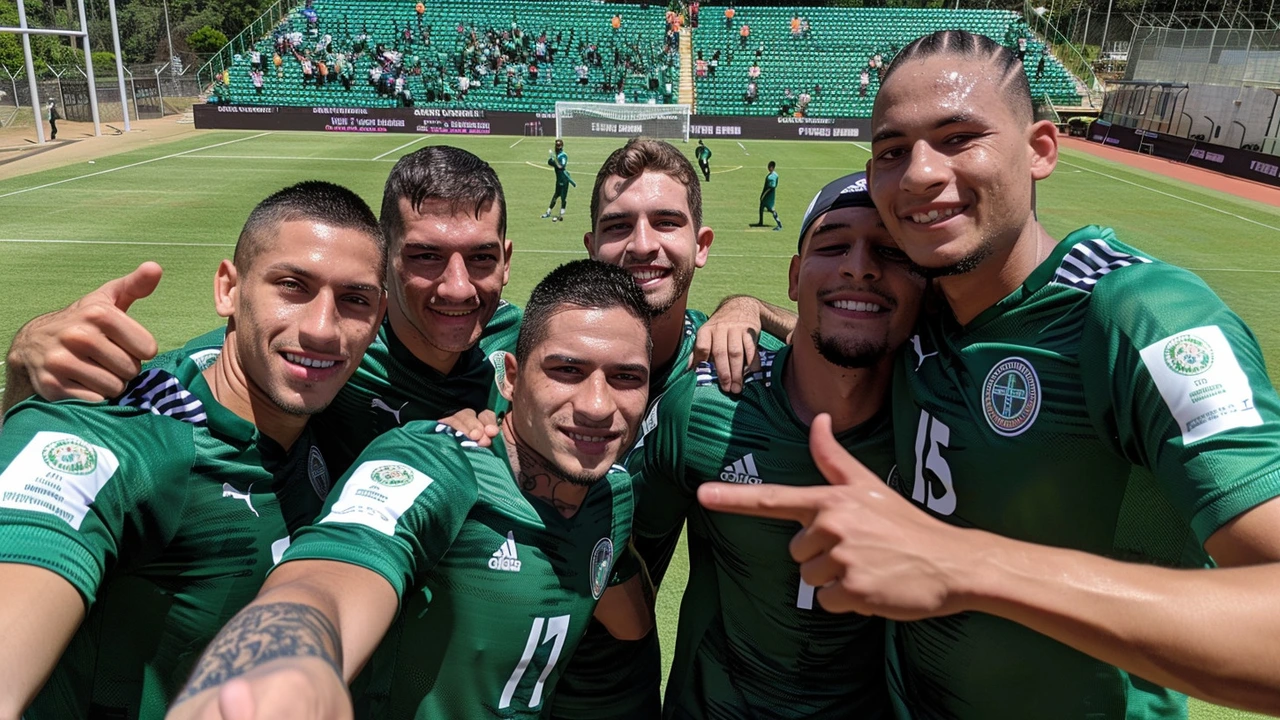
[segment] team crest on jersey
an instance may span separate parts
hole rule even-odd
[[[502,350],[497,350],[490,354],[487,359],[494,368],[494,380],[497,387],[501,388],[505,379],[505,357],[507,353]]]
[[[987,375],[982,390],[982,399],[984,414],[991,429],[1002,436],[1011,437],[1020,435],[1034,423],[1042,401],[1040,384],[1036,371],[1024,358],[1010,357],[998,362]]]
[[[42,458],[48,467],[65,473],[77,475],[86,475],[92,473],[97,466],[97,455],[93,448],[75,439],[66,438],[58,440],[45,446],[42,451]]]
[[[607,586],[610,573],[612,568],[614,552],[613,544],[610,538],[604,537],[599,540],[592,551],[590,566],[590,582],[593,598],[598,600]]]
[[[312,485],[318,497],[322,499],[326,498],[331,488],[330,478],[326,463],[322,454],[316,446],[311,446],[308,457],[308,474]]]
[[[1212,367],[1214,358],[1212,347],[1200,338],[1192,334],[1184,334],[1173,337],[1165,346],[1163,356],[1165,363],[1170,370],[1181,375],[1188,376],[1198,375],[1207,371]]]
[[[395,464],[387,464],[374,469],[370,473],[370,479],[379,484],[389,487],[397,487],[405,485],[415,480],[413,470],[407,466]]]

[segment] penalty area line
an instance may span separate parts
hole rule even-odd
[[[428,134],[415,139],[389,151],[372,158],[373,161],[377,161],[391,154],[409,147],[414,144],[421,141],[432,137],[432,135]]]

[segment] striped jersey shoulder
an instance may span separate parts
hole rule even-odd
[[[1152,260],[1113,247],[1100,238],[1077,242],[1064,256],[1054,275],[1053,284],[1069,286],[1085,292],[1092,292],[1098,281],[1115,270],[1134,265],[1149,264]]]
[[[113,401],[115,405],[139,408],[156,415],[168,417],[203,427],[207,422],[207,415],[202,402],[185,388],[177,377],[159,368],[154,368],[143,372],[130,381],[122,394]]]
[[[744,378],[744,390],[746,385],[757,382],[761,382],[765,388],[773,386],[772,368],[777,353],[762,348],[758,350],[760,359],[760,369],[747,374]],[[713,364],[709,362],[700,363],[696,371],[697,375],[696,385],[700,387],[714,384],[718,384],[719,379],[718,374]]]
[[[473,440],[465,433],[443,423],[436,423],[433,433],[442,434],[451,438],[462,448],[467,449],[474,449],[482,447],[477,442]]]

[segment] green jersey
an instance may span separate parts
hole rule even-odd
[[[1016,291],[962,327],[948,313],[924,320],[897,370],[893,395],[900,492],[940,519],[1033,543],[1074,549],[1121,560],[1187,568],[1212,565],[1202,543],[1233,517],[1280,493],[1280,408],[1254,335],[1197,276],[1119,243],[1109,229],[1087,227],[1068,236]],[[891,689],[914,718],[1146,718],[1187,716],[1185,698],[1009,621],[979,613],[966,613],[914,623],[890,624]]]
[[[762,192],[762,199],[772,200],[777,188],[779,177],[776,172],[771,172],[766,175]]]
[[[520,490],[501,436],[485,449],[445,425],[415,421],[378,437],[363,453],[332,494],[320,521],[301,532],[283,560],[324,559],[359,565],[387,579],[401,599],[401,612],[355,686],[358,717],[387,719],[459,717],[537,718],[612,576],[618,583],[624,572],[614,573],[615,549],[622,552],[630,539],[633,501],[630,479],[619,466],[591,488],[577,514],[566,519],[550,504]]]
[[[815,603],[815,589],[802,581],[797,563],[790,556],[789,543],[801,526],[793,522],[705,511],[696,501],[697,486],[707,481],[805,486],[826,484],[809,454],[809,429],[794,413],[782,381],[791,350],[761,353],[762,371],[748,376],[738,397],[721,392],[712,366],[705,364],[658,400],[657,414],[644,424],[645,433],[627,460],[637,488],[636,537],[664,537],[688,515],[689,583],[682,601],[675,653],[663,709],[666,718],[696,719],[758,717],[787,718],[881,718],[889,715],[889,699],[885,682],[884,621],[855,614],[830,614]],[[881,477],[888,478],[894,461],[890,419],[887,411],[837,436],[842,445]]]
[[[567,154],[562,151],[553,155],[549,162],[555,170],[556,184],[568,184],[570,180],[570,176],[567,170],[567,166],[568,158]]]
[[[477,345],[461,354],[452,370],[446,374],[437,371],[417,358],[397,337],[386,319],[355,372],[329,407],[311,423],[324,448],[325,457],[335,473],[343,473],[370,442],[383,432],[413,420],[437,420],[465,408],[479,410],[500,404],[499,386],[506,352],[514,351],[522,314],[517,306],[502,300]],[[224,330],[218,329],[192,341],[182,350],[202,364],[211,363],[221,349]]]
[[[66,720],[80,718],[160,718],[181,688],[200,652],[226,622],[256,595],[269,569],[289,544],[292,532],[315,519],[330,483],[324,461],[306,432],[287,451],[216,401],[194,362],[177,352],[163,357],[129,383],[120,398],[102,403],[26,401],[10,411],[0,442],[0,562],[31,564],[57,573],[81,592],[89,612],[25,717],[29,720]]]
[[[601,623],[592,622],[567,668],[552,703],[551,715],[558,720],[595,720],[603,716],[619,720],[648,720],[660,712],[661,654],[656,630],[640,641],[624,641],[614,638]],[[707,320],[707,315],[695,310],[686,310],[681,342],[671,361],[650,376],[650,398],[656,398],[671,389],[680,378],[690,373],[688,369],[698,330]],[[681,527],[676,527],[669,536],[637,546],[655,586],[659,584],[679,541]]]
[[[707,164],[712,156],[712,151],[704,145],[699,145],[695,151],[695,156],[698,161],[703,164]]]

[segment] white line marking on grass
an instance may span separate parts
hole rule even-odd
[[[1207,209],[1253,224],[1275,231],[1280,232],[1280,227],[1269,225],[1222,209],[1217,207],[1185,198],[1135,182],[1060,159],[1059,163],[1073,167],[1114,180],[1150,191],[1154,193]]]
[[[172,242],[123,241],[103,240],[56,239],[0,239],[0,243],[21,244],[60,244],[83,245],[118,245],[141,246],[188,247],[235,247],[234,243],[206,243]]]
[[[513,148],[515,147],[523,141],[524,137],[522,137],[510,145],[509,148]]]
[[[851,142],[851,144],[868,153],[871,154],[871,151],[869,145],[863,143],[855,142]]]
[[[426,134],[389,151],[372,158],[372,161],[377,161],[391,154],[404,149],[416,143],[431,137],[431,134]]]
[[[716,174],[727,173],[742,169],[744,166],[736,166],[723,170],[714,170],[709,173],[711,174]]]
[[[244,160],[272,160],[344,162],[361,162],[368,163],[372,162],[395,163],[396,159],[377,160],[366,158],[318,157],[306,156],[278,156],[256,155],[219,155],[210,154],[206,155],[191,155],[185,156],[181,159],[221,159]]]
[[[549,167],[544,167],[540,165],[534,163],[530,161],[524,161],[524,164],[531,166],[537,169],[550,171],[553,169]]]
[[[1280,274],[1280,270],[1247,269],[1231,268],[1204,268],[1188,267],[1184,269],[1196,272],[1222,272],[1245,273],[1270,274]]]
[[[743,150],[744,154],[749,156],[750,154],[746,149],[742,142],[737,142],[737,143],[742,150]]]
[[[0,198],[3,198],[36,190],[44,189],[76,180],[83,179],[143,165],[162,160],[170,159],[201,151],[273,134],[269,131],[248,137],[244,137],[203,147],[128,164],[122,166],[73,177],[33,187],[12,191],[4,194],[0,194]]]

